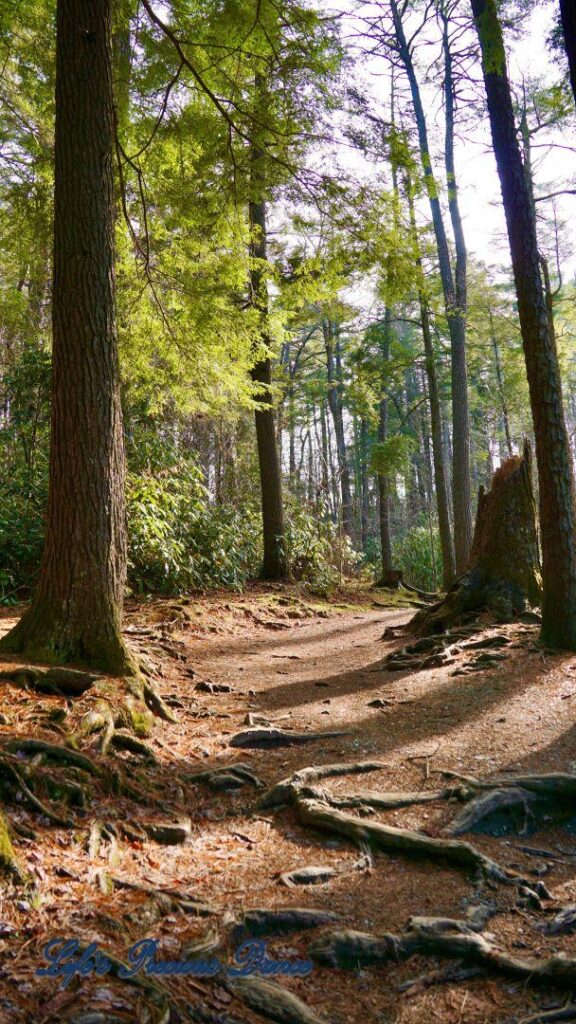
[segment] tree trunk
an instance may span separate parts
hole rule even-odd
[[[480,488],[475,530],[469,565],[466,572],[453,586],[444,600],[417,613],[410,625],[412,630],[426,635],[443,632],[456,624],[463,618],[487,608],[501,621],[508,621],[525,610],[526,604],[539,605],[541,594],[541,581],[534,497],[532,483],[530,448],[526,441],[523,455],[510,457],[494,474],[490,491]]]
[[[512,457],[513,451],[509,421],[509,413],[504,388],[504,380],[499,348],[494,326],[492,310],[490,310],[489,314],[491,338],[494,355],[498,388],[500,399],[502,415],[502,419],[505,435],[508,455]]]
[[[425,115],[413,61],[396,0],[390,0],[399,54],[408,78],[418,133],[420,155],[434,229],[445,308],[451,343],[453,438],[453,475],[452,498],[454,517],[454,540],[457,572],[463,571],[467,563],[472,537],[472,523],[470,481],[470,436],[465,345],[466,336],[465,307],[460,306],[452,269],[446,232],[430,155]],[[447,120],[446,142],[448,151],[453,143],[453,125],[451,136]],[[447,173],[452,175],[452,188],[449,181],[449,190],[455,194],[454,167],[451,172],[447,164]],[[459,268],[461,282],[463,269],[465,279],[465,263],[461,255]],[[456,204],[452,199],[451,216]],[[460,240],[456,245],[463,243],[463,234]]]
[[[540,520],[543,560],[542,639],[553,647],[576,649],[576,514],[572,460],[564,417],[559,364],[541,276],[535,223],[517,138],[501,28],[494,0],[471,0],[483,60],[483,72],[494,148],[502,192],[510,245],[535,434],[540,496]]]
[[[256,399],[258,404],[255,414],[257,444],[261,489],[263,532],[263,554],[262,577],[268,580],[285,579],[287,568],[284,547],[284,526],[281,469],[275,426],[275,417],[271,402],[272,367],[270,357],[266,355],[258,360],[251,372],[252,380],[260,386]],[[250,249],[251,264],[250,275],[250,301],[259,314],[261,321],[261,339],[263,347],[268,348],[270,340],[268,333],[268,297],[267,284],[264,270],[267,262],[267,238],[265,188],[265,150],[253,138],[250,155],[250,185],[249,220],[251,232]],[[256,88],[259,105],[265,92],[261,76],[256,76]],[[259,133],[255,126],[254,135]]]
[[[444,455],[442,416],[428,301],[422,277],[419,292],[420,314],[425,357],[425,368],[427,380],[431,427],[435,490],[443,569],[443,587],[447,590],[452,584],[456,575],[456,564],[450,517],[449,497]],[[409,203],[411,228],[417,267],[422,273],[422,260],[413,204],[411,183],[408,181],[406,190]]]
[[[365,552],[367,546],[369,526],[370,500],[369,485],[368,462],[368,423],[366,418],[362,416],[360,422],[360,463],[361,517],[361,536],[362,548]]]
[[[576,6],[573,0],[560,0],[560,10],[566,53],[568,57],[570,80],[575,101],[576,103]]]
[[[350,473],[345,437],[342,402],[339,389],[341,382],[339,346],[335,340],[333,326],[329,319],[323,319],[323,332],[326,351],[328,388],[327,400],[333,418],[341,496],[342,525],[345,534],[352,540],[354,539],[353,518]]]
[[[115,321],[114,282],[113,109],[111,43],[111,0],[58,0],[57,14],[53,321],[52,424],[46,537],[38,587],[29,610],[2,643],[1,650],[22,653],[41,660],[85,663],[111,674],[133,673],[136,669],[121,640],[121,615],[126,569],[126,539],[124,493],[125,475]]]
[[[384,586],[397,585],[394,581],[396,577],[393,566],[390,518],[390,493],[388,475],[380,470],[377,474],[378,494],[379,528],[381,551],[381,561],[382,573],[380,584]],[[388,434],[388,401],[385,391],[387,384],[385,378],[385,367],[389,360],[392,317],[391,307],[387,306],[385,310],[384,325],[384,333],[381,346],[382,372],[383,380],[382,384],[383,392],[379,404],[378,437],[379,444],[385,444]]]

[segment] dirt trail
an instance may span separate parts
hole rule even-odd
[[[488,927],[505,949],[549,955],[553,950],[576,953],[572,937],[546,938],[534,927],[542,918],[518,906],[516,891],[475,886],[467,873],[441,862],[379,854],[370,870],[357,870],[358,852],[346,839],[330,838],[303,827],[290,807],[257,813],[254,805],[262,791],[247,787],[225,794],[188,780],[190,774],[244,762],[266,788],[305,766],[370,759],[385,762],[363,788],[385,791],[438,789],[440,767],[481,776],[502,770],[573,771],[576,761],[574,737],[576,662],[568,656],[549,656],[521,631],[501,664],[471,676],[452,676],[455,666],[412,674],[384,671],[384,656],[401,643],[381,640],[385,627],[405,622],[410,609],[316,604],[289,593],[256,591],[242,597],[207,597],[190,604],[159,602],[131,609],[128,625],[162,631],[164,648],[150,638],[148,654],[160,673],[159,688],[178,710],[178,723],[158,726],[148,742],[159,763],[150,769],[128,754],[111,754],[106,763],[123,762],[141,786],[146,778],[158,801],[155,810],[96,791],[73,834],[41,822],[27,810],[8,810],[12,822],[35,826],[38,839],[17,839],[18,848],[37,881],[39,895],[30,901],[5,892],[2,913],[6,919],[0,943],[0,974],[7,989],[0,996],[0,1022],[71,1020],[72,1009],[114,1010],[124,1020],[144,1020],[141,997],[124,982],[86,978],[60,993],[54,979],[36,979],[44,942],[53,935],[74,935],[122,957],[131,943],[148,936],[159,939],[159,956],[177,958],[188,944],[218,930],[228,914],[239,917],[247,907],[305,907],[337,912],[344,927],[375,933],[402,930],[411,914],[462,917],[468,905],[494,898],[500,911]],[[559,1004],[566,997],[490,976],[399,993],[397,985],[430,969],[430,962],[414,957],[407,963],[346,973],[317,965],[308,977],[281,980],[325,1021],[340,1024],[512,1022],[542,1006]],[[477,837],[476,846],[494,859],[527,873],[545,868],[519,848],[529,845],[556,852],[544,870],[556,909],[576,900],[576,838],[550,830],[530,839]],[[189,816],[191,832],[186,844],[162,846],[144,837],[101,847],[92,858],[86,852],[93,821],[140,821]],[[222,988],[187,989],[185,980],[171,979],[167,983],[175,1015],[221,1024],[262,1020]],[[50,737],[46,718],[65,702],[56,697],[40,699],[6,686],[1,690],[0,740],[15,734]],[[233,735],[244,729],[249,713],[296,732],[343,730],[346,735],[278,749],[236,750],[229,745]],[[458,810],[451,804],[435,803],[378,813],[373,819],[437,835]],[[158,906],[141,891],[113,888],[110,875],[141,886],[186,890],[216,911],[208,921]],[[324,885],[287,888],[278,875],[312,865],[343,870]],[[306,932],[270,940],[269,955],[286,959],[306,956]],[[331,793],[348,793],[362,788],[354,778],[329,780]],[[200,1000],[206,1008],[195,1017],[184,1016],[183,1006]],[[83,697],[70,714],[86,710]]]

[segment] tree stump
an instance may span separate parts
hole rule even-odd
[[[526,440],[522,456],[513,456],[501,465],[494,474],[490,490],[486,492],[480,487],[474,536],[469,565],[466,571],[449,590],[444,599],[416,614],[410,622],[410,631],[425,635],[443,632],[463,619],[487,609],[501,622],[510,621],[528,607],[539,606],[541,598],[541,579],[535,503],[532,481],[530,445]]]

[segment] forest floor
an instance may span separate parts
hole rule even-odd
[[[428,790],[441,788],[441,768],[481,778],[499,772],[576,771],[576,657],[550,654],[539,647],[536,628],[514,625],[498,628],[512,638],[504,660],[472,675],[453,675],[463,655],[452,665],[414,673],[385,671],[382,659],[403,640],[381,640],[384,628],[406,622],[414,609],[391,603],[377,591],[347,593],[328,602],[308,597],[299,588],[253,588],[243,595],[217,594],[181,601],[131,602],[126,615],[127,638],[138,643],[156,670],[159,690],[177,712],[177,723],[157,722],[147,744],[157,760],[149,763],[137,754],[115,751],[99,756],[96,738],[82,745],[107,776],[119,767],[143,797],[116,795],[96,777],[85,809],[69,809],[75,826],[64,829],[44,818],[24,801],[5,807],[8,820],[21,832],[13,837],[17,854],[34,879],[33,890],[3,883],[0,898],[0,1021],[51,1024],[58,1021],[113,1022],[191,1019],[228,1024],[263,1021],[218,979],[157,978],[150,988],[106,975],[75,978],[63,989],[60,978],[36,976],[47,940],[57,937],[75,938],[125,960],[129,946],[148,936],[158,940],[158,957],[177,960],[191,943],[214,949],[248,908],[305,907],[338,915],[338,926],[372,933],[401,932],[411,915],[463,917],[468,906],[490,898],[499,908],[486,930],[498,947],[521,956],[576,955],[576,938],[545,934],[539,927],[561,908],[576,901],[576,834],[553,827],[531,835],[473,836],[474,845],[499,863],[545,881],[551,897],[544,909],[518,905],[518,890],[488,882],[478,885],[467,871],[442,862],[377,852],[370,867],[358,867],[358,851],[347,838],[328,837],[301,825],[292,807],[258,811],[254,805],[265,790],[305,766],[378,759],[384,766],[367,777],[330,779],[330,792]],[[281,985],[297,994],[321,1020],[335,1024],[387,1024],[514,1022],[567,1001],[565,993],[485,972],[464,981],[398,987],[447,963],[418,956],[400,962],[348,971],[318,965],[305,977],[280,977]],[[72,702],[60,696],[42,696],[4,682],[0,689],[0,748],[13,737],[36,737],[63,744],[75,720],[90,707],[90,692]],[[245,728],[250,712],[281,728],[299,732],[341,730],[346,734],[275,749],[234,749],[229,740]],[[438,836],[460,807],[451,800],[376,813],[369,818]],[[189,775],[241,761],[263,784],[221,793],[189,779]],[[309,943],[323,928],[270,938],[267,956],[285,960],[305,959]],[[312,865],[347,869],[324,884],[288,887],[278,875]],[[147,836],[145,824],[184,821],[185,842],[160,844]],[[162,900],[158,890],[185,892],[193,902]],[[3,611],[0,632],[14,623],[15,611]],[[277,1021],[297,1020],[279,1007]],[[34,829],[35,837],[23,838],[22,829]],[[132,826],[128,839],[120,826]]]

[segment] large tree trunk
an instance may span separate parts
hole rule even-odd
[[[540,604],[541,582],[534,496],[532,482],[530,449],[526,441],[523,455],[510,458],[495,472],[489,492],[480,487],[476,525],[468,570],[456,582],[442,601],[417,613],[411,623],[411,628],[426,635],[444,631],[455,625],[464,617],[487,608],[501,621],[508,621],[525,610],[526,606]]]
[[[255,413],[257,444],[261,489],[263,532],[263,554],[262,577],[268,580],[282,579],[288,574],[284,546],[284,525],[281,468],[275,426],[275,417],[271,402],[272,369],[270,356],[259,359],[251,371],[252,380],[260,386],[257,398],[258,406]],[[267,328],[268,312],[268,292],[264,270],[267,260],[267,236],[265,190],[265,151],[255,138],[252,142],[250,157],[250,186],[249,219],[251,232],[250,249],[251,262],[250,277],[250,300],[261,317],[261,335],[263,346],[268,347],[270,341]],[[261,77],[257,75],[256,86],[258,105],[263,101],[264,89]],[[258,125],[254,129],[254,135],[258,136]]]
[[[540,524],[542,540],[543,570],[542,638],[548,645],[576,650],[576,514],[572,460],[565,423],[558,358],[541,275],[535,222],[517,138],[501,28],[494,0],[471,0],[483,59],[483,70],[493,142],[501,187],[510,245],[535,434],[540,496]]]
[[[113,109],[111,43],[111,0],[58,0],[57,9],[53,324],[52,419],[49,491],[45,545],[38,586],[29,610],[1,645],[2,651],[19,652],[45,661],[83,662],[113,675],[136,671],[121,639],[120,628],[126,568],[126,540],[124,490],[125,475],[115,321],[114,282]]]
[[[570,79],[575,101],[576,101],[576,6],[573,0],[560,0],[560,11],[566,51],[569,64]]]
[[[452,269],[446,231],[430,154],[425,114],[410,48],[405,33],[401,15],[396,0],[390,0],[399,55],[409,82],[418,135],[421,162],[432,217],[451,348],[453,437],[453,462],[452,497],[454,520],[454,540],[457,571],[462,572],[467,564],[472,538],[472,521],[470,483],[470,432],[467,387],[466,352],[465,294],[461,294],[464,305],[460,305]],[[461,251],[458,269],[460,284],[465,274],[465,263]],[[457,208],[456,200],[451,200],[451,216]],[[447,123],[447,150],[449,150],[451,137]],[[463,233],[457,242],[460,247],[463,242]],[[451,175],[454,187],[454,170],[452,163]],[[456,195],[453,186],[450,190]]]

